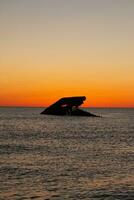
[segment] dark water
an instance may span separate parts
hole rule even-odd
[[[38,114],[44,109],[38,108],[0,108],[0,200],[20,200],[24,199],[51,200],[62,200],[66,199],[71,200],[121,200],[134,200],[134,109],[92,109],[92,113],[104,115],[104,118],[72,117],[65,117],[47,116]]]

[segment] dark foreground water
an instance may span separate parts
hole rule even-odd
[[[0,108],[0,200],[20,200],[24,199],[51,200],[80,200],[134,200],[134,109],[90,109],[94,113],[103,115],[103,118],[73,117],[67,117],[47,116],[38,114],[44,109],[38,108]]]

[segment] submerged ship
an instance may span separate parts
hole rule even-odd
[[[39,114],[54,115],[59,115],[63,116],[61,115],[76,116],[86,116],[99,117],[97,116],[96,115],[86,111],[79,108],[79,106],[81,106],[86,99],[86,97],[84,96],[76,96],[74,97],[66,97],[59,99],[59,100],[48,107],[42,112]]]

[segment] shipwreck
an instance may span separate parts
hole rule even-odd
[[[84,96],[77,96],[75,97],[65,97],[60,99],[56,102],[48,107],[42,112],[39,114],[54,115],[59,115],[63,116],[61,115],[76,116],[86,116],[99,117],[97,116],[96,115],[86,111],[79,108],[79,106],[81,106],[86,99],[86,97]]]

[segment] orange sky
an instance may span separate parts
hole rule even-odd
[[[70,1],[60,0],[42,1],[29,0],[29,1],[8,1],[0,1],[0,28],[1,26],[0,38],[0,106],[46,106],[64,96],[77,96],[84,95],[88,98],[84,106],[99,107],[134,107],[134,41],[134,28],[133,24],[134,14],[134,2],[125,0],[111,1],[102,0],[100,5],[99,0],[91,1],[84,0],[82,1],[78,0]]]

